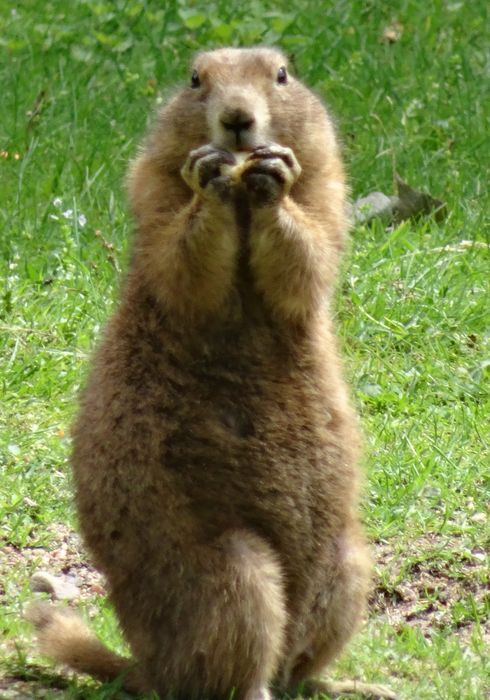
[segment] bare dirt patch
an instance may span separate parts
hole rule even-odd
[[[466,548],[459,538],[434,535],[425,535],[396,550],[391,543],[376,543],[375,548],[376,568],[378,575],[371,601],[371,609],[374,614],[384,615],[396,630],[407,624],[420,630],[428,638],[432,630],[452,630],[464,644],[468,641],[475,626],[479,624],[484,638],[490,642],[490,621],[488,614],[490,603],[490,589],[488,575],[488,556],[482,547]]]
[[[9,614],[21,618],[22,612],[17,602],[22,598],[22,590],[29,586],[29,580],[34,573],[41,570],[62,577],[79,588],[78,600],[89,614],[96,614],[94,602],[97,596],[105,596],[106,590],[103,578],[90,564],[79,535],[66,525],[54,524],[47,528],[53,540],[49,547],[29,547],[19,548],[10,544],[0,545],[0,606],[10,610]],[[61,674],[27,663],[24,656],[26,650],[34,651],[35,644],[33,632],[29,638],[22,636],[0,640],[0,656],[8,660],[5,666],[4,675],[0,675],[0,699],[5,700],[30,700],[34,698],[55,700],[67,697],[68,679]],[[70,690],[70,697],[84,697],[82,683],[79,695]],[[34,598],[35,594],[28,594],[28,598]],[[59,605],[67,605],[65,601]]]
[[[434,629],[449,629],[464,645],[468,642],[476,623],[471,610],[482,611],[489,600],[488,563],[486,552],[482,548],[466,549],[459,538],[445,538],[434,535],[428,535],[415,540],[409,545],[392,542],[376,543],[373,553],[376,565],[375,587],[371,599],[371,615],[384,616],[395,631],[406,625],[418,628],[427,638]],[[95,613],[94,599],[107,593],[102,576],[91,566],[79,536],[67,526],[59,524],[49,527],[54,543],[48,548],[17,548],[9,544],[0,548],[0,604],[15,596],[15,587],[26,584],[32,574],[41,569],[56,575],[64,576],[78,586],[80,591],[79,599],[90,615]],[[56,676],[33,666],[20,664],[18,672],[14,665],[8,675],[0,680],[0,698],[7,700],[26,700],[30,698],[64,698],[65,694],[62,676]],[[484,639],[490,642],[490,620],[483,615],[480,625]],[[15,650],[14,643],[9,640],[3,647],[10,655]],[[12,570],[17,572],[12,585]]]
[[[64,524],[53,524],[47,528],[53,537],[53,543],[49,548],[33,547],[19,548],[8,544],[1,547],[0,568],[0,602],[2,596],[7,593],[3,584],[12,576],[12,571],[16,569],[25,569],[28,580],[37,570],[44,570],[56,575],[62,575],[79,587],[81,599],[97,595],[105,595],[106,590],[102,577],[90,564],[79,535]]]

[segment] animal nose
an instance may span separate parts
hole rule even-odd
[[[253,116],[241,109],[232,109],[230,110],[225,110],[221,116],[220,120],[222,125],[225,130],[234,132],[237,137],[242,133],[240,132],[250,130],[256,120]]]

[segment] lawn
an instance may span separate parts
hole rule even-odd
[[[336,306],[347,369],[362,419],[366,446],[363,512],[376,564],[369,621],[332,670],[332,675],[387,683],[404,699],[480,700],[490,692],[490,601],[488,591],[490,464],[490,198],[488,185],[490,154],[490,13],[488,3],[353,0],[320,4],[275,2],[158,2],[154,0],[21,0],[15,4],[0,0],[0,376],[2,393],[0,421],[0,698],[113,698],[119,690],[61,674],[35,653],[29,626],[22,620],[22,606],[30,599],[29,576],[39,568],[78,577],[82,594],[80,605],[101,637],[113,648],[124,649],[112,611],[103,597],[103,583],[90,568],[76,536],[69,463],[69,429],[93,344],[112,307],[126,263],[132,228],[124,191],[125,172],[155,108],[178,81],[187,79],[189,58],[196,50],[223,45],[275,44],[291,55],[296,73],[326,99],[337,119],[354,199],[377,189],[391,195],[396,171],[410,184],[445,201],[446,218],[424,217],[388,227],[381,221],[355,226]]]

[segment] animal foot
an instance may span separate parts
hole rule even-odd
[[[217,198],[224,202],[231,200],[232,181],[228,173],[224,172],[236,163],[234,156],[227,151],[208,144],[190,152],[182,169],[181,174],[184,180],[194,192],[204,198]]]
[[[247,190],[252,204],[259,206],[264,206],[276,203],[287,195],[301,173],[301,168],[294,153],[290,148],[274,144],[267,146],[262,146],[254,150],[244,163],[241,175],[241,180]]]
[[[313,697],[324,694],[333,698],[342,697],[345,695],[354,694],[361,696],[367,700],[397,700],[397,696],[395,692],[383,685],[366,683],[355,680],[337,681],[326,679],[324,680],[309,680],[304,683],[302,689],[302,693],[303,697]]]

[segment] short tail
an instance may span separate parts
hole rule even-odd
[[[34,626],[37,632],[40,652],[60,663],[67,665],[78,672],[86,673],[104,682],[109,682],[121,677],[123,687],[130,692],[140,692],[145,690],[139,681],[134,661],[110,651],[93,635],[80,617],[74,612],[69,609],[58,608],[45,602],[38,601],[30,605],[25,612],[25,616]]]

